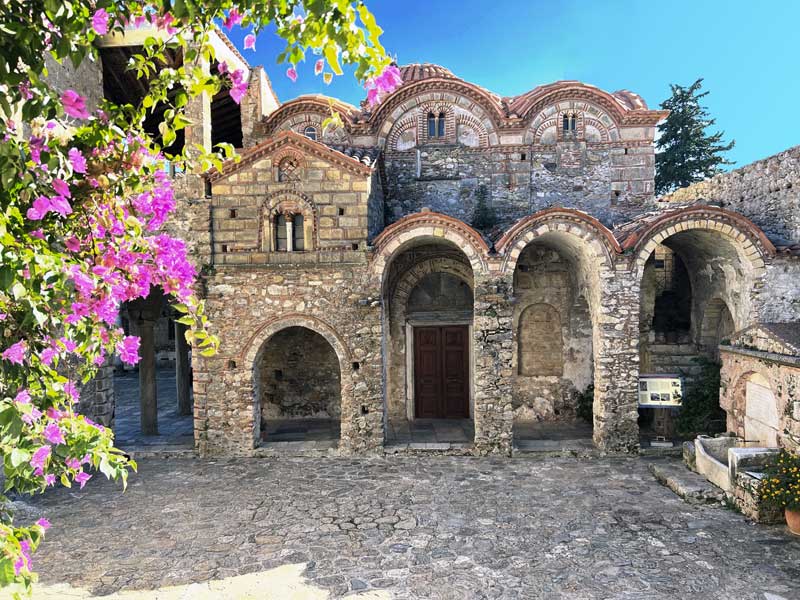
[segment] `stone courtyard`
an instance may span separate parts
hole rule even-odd
[[[42,579],[36,592],[39,598],[85,598],[110,595],[115,598],[258,598],[525,599],[672,599],[695,598],[772,600],[800,598],[800,541],[780,526],[755,526],[725,507],[689,505],[653,479],[645,459],[512,459],[398,456],[387,459],[143,459],[125,494],[99,477],[84,492],[62,489],[39,499],[23,512],[44,513],[54,524],[35,560]],[[290,571],[302,581],[282,589],[270,575]],[[240,581],[246,581],[250,595],[234,591]]]

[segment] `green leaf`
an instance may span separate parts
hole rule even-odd
[[[325,58],[329,65],[336,75],[342,75],[343,72],[339,63],[339,58],[337,49],[331,43],[324,48],[324,54]]]
[[[10,461],[13,467],[17,467],[24,463],[28,462],[31,458],[31,454],[24,450],[18,448],[14,448],[10,455]]]

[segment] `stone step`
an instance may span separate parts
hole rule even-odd
[[[718,504],[724,501],[725,494],[721,489],[712,484],[702,476],[689,470],[681,460],[675,459],[660,459],[651,461],[648,465],[648,469],[661,484],[666,486],[690,504]]]
[[[649,344],[647,347],[652,354],[688,354],[697,355],[698,351],[696,346],[693,344]]]

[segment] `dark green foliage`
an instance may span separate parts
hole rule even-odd
[[[578,394],[576,406],[576,416],[585,421],[591,423],[593,422],[593,411],[594,389],[594,385],[590,384],[584,391]]]
[[[695,360],[701,367],[701,371],[693,383],[689,384],[684,394],[682,407],[676,422],[676,431],[680,437],[688,439],[694,438],[699,434],[714,434],[723,432],[725,428],[725,413],[719,405],[720,377],[720,364],[706,357],[702,357]]]
[[[703,78],[700,78],[687,88],[675,84],[671,84],[672,96],[661,104],[661,108],[671,111],[669,116],[658,126],[659,136],[657,143],[655,188],[657,196],[710,177],[721,171],[721,166],[733,164],[722,155],[734,147],[735,142],[722,143],[724,132],[706,133],[707,129],[716,123],[699,101],[709,93],[701,91]]]
[[[488,191],[485,185],[480,185],[475,192],[476,200],[472,218],[472,226],[479,231],[487,232],[493,228],[497,223],[495,211],[488,198]]]

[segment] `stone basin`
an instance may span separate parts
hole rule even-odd
[[[727,492],[732,492],[737,474],[742,471],[758,471],[771,462],[775,454],[779,452],[778,448],[745,447],[744,440],[730,435],[726,436],[713,437],[701,435],[695,439],[695,469],[712,483]]]

